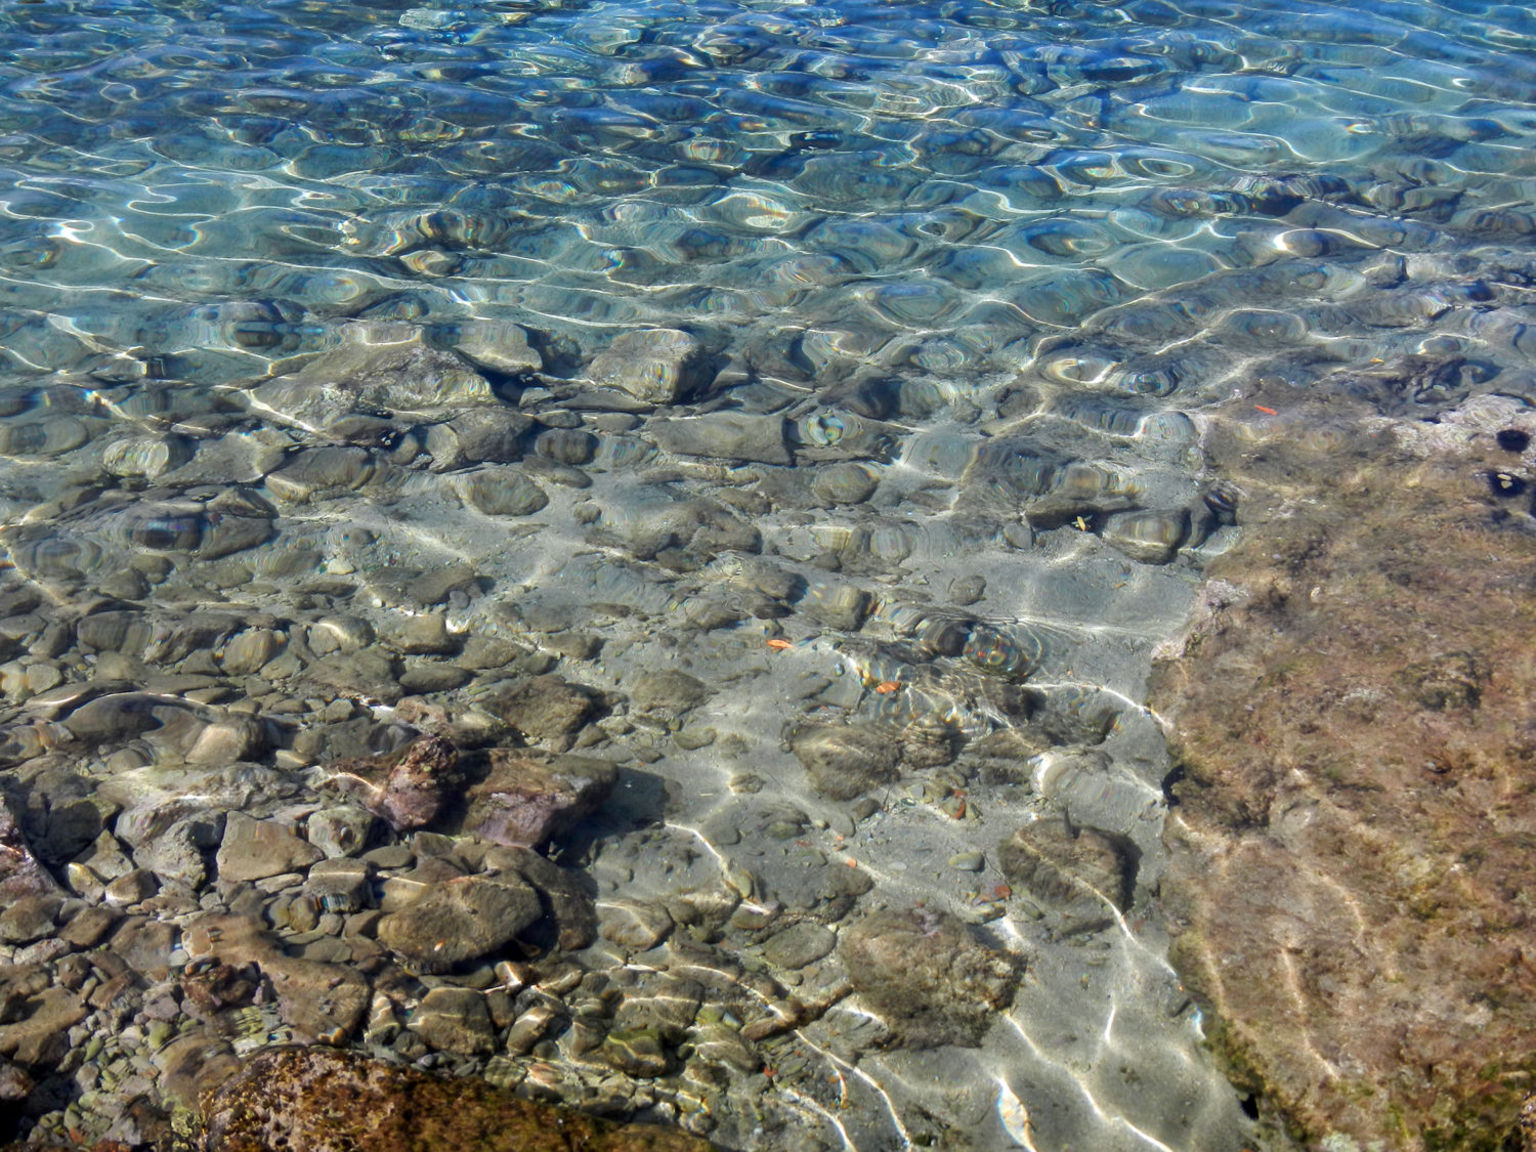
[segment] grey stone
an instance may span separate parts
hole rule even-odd
[[[143,916],[130,916],[125,919],[111,937],[108,943],[111,951],[135,971],[154,981],[163,980],[168,976],[171,955],[177,941],[177,929],[167,921],[156,920]]]
[[[326,912],[349,913],[368,908],[372,902],[373,867],[366,861],[342,857],[317,861],[309,870],[304,887],[305,893],[316,899]]]
[[[221,812],[193,813],[175,821],[161,833],[144,835],[132,850],[134,865],[151,870],[162,880],[180,884],[195,890],[201,887],[207,879],[207,869],[202,849],[217,846],[222,839],[225,819]],[[120,817],[117,827],[121,833],[125,823]]]
[[[375,464],[368,450],[358,447],[322,446],[302,450],[266,476],[264,483],[266,490],[278,499],[291,503],[305,503],[318,496],[354,490],[366,484],[374,476]]]
[[[912,913],[876,912],[843,931],[838,950],[853,985],[867,1005],[883,1018],[895,1037],[906,1047],[925,1048],[948,1044],[977,1047],[985,1031],[1011,1002],[1018,979],[1018,966],[1011,957],[988,946],[954,915],[921,907]]]
[[[71,917],[59,930],[59,938],[80,949],[92,948],[101,941],[118,922],[120,914],[111,909],[99,905],[88,907]]]
[[[472,507],[488,515],[515,517],[528,516],[543,509],[548,503],[548,496],[538,484],[513,467],[481,469],[456,478],[455,484],[460,497]]]
[[[76,993],[55,986],[46,988],[16,1007],[20,1018],[0,1026],[0,1054],[26,1067],[43,1067],[56,1064],[69,1048],[68,1030],[87,1015],[87,1007]]]
[[[460,413],[447,423],[433,426],[426,431],[425,447],[432,458],[433,471],[439,471],[480,463],[511,463],[522,459],[533,422],[531,418],[507,408],[482,408]]]
[[[500,404],[488,382],[456,356],[424,345],[420,328],[403,324],[357,322],[342,327],[343,344],[316,357],[294,374],[278,377],[251,390],[252,402],[276,418],[307,429],[323,429],[356,412],[382,411],[430,415],[472,404]]]
[[[707,384],[710,374],[702,348],[690,334],[676,329],[655,329],[627,333],[616,338],[608,349],[594,358],[588,368],[588,377],[594,384],[620,389],[639,400],[656,405],[669,404]]]
[[[831,930],[822,925],[807,921],[801,921],[787,926],[770,937],[764,947],[764,956],[771,963],[782,968],[799,969],[827,955],[835,947],[836,937]]]
[[[490,879],[472,876],[453,879],[428,888],[420,898],[378,921],[378,940],[392,951],[425,970],[444,971],[461,962],[483,956],[502,948],[542,915],[538,893],[520,881],[509,878]]]
[[[472,680],[472,673],[450,664],[420,664],[406,669],[399,677],[399,685],[404,691],[414,694],[427,694],[453,691]]]
[[[496,1033],[487,1008],[485,994],[474,989],[455,987],[438,987],[430,990],[409,1017],[408,1026],[436,1050],[472,1057],[488,1055],[496,1048]]]
[[[59,896],[52,894],[37,894],[24,896],[12,902],[0,912],[0,942],[11,944],[25,944],[41,938],[54,930],[56,915],[60,906]]]
[[[638,679],[631,693],[632,706],[642,711],[660,710],[675,713],[682,713],[699,704],[709,696],[709,689],[703,682],[688,674],[675,669],[665,669]]]
[[[460,645],[459,639],[450,633],[446,617],[440,613],[428,614],[408,617],[396,624],[389,637],[390,641],[403,653],[413,655],[447,655],[457,651]]]
[[[854,505],[866,500],[874,493],[878,482],[868,469],[856,463],[844,462],[819,468],[811,482],[811,491],[820,502],[830,505]]]
[[[655,419],[646,424],[646,432],[661,449],[675,454],[780,465],[792,464],[793,458],[786,441],[784,421],[779,417],[722,410],[678,419]]]
[[[598,905],[600,932],[603,938],[620,945],[640,951],[648,950],[665,940],[675,926],[671,916],[662,906],[645,901],[623,899],[603,902]]]
[[[406,593],[421,605],[429,607],[445,603],[453,592],[466,591],[474,587],[480,578],[472,567],[462,564],[449,564],[427,570],[414,578],[405,587]]]
[[[1108,517],[1101,532],[1103,539],[1131,558],[1147,564],[1160,564],[1170,561],[1188,536],[1190,520],[1187,510],[1179,509],[1171,511],[1156,511],[1142,510],[1117,513]]]
[[[377,650],[367,650],[349,654],[338,654],[322,658],[309,666],[305,671],[306,678],[316,684],[339,691],[376,698],[385,703],[394,703],[400,699],[402,690],[396,680],[397,669],[393,659]]]
[[[271,820],[257,820],[238,812],[230,812],[227,817],[225,829],[217,855],[218,875],[224,881],[252,881],[289,872],[302,871],[323,857],[323,853],[283,825]]]
[[[453,350],[478,368],[508,376],[534,374],[543,370],[543,361],[539,354],[530,346],[526,330],[513,323],[485,320],[461,322],[457,327]]]
[[[104,894],[104,900],[110,907],[125,908],[143,901],[154,895],[158,888],[158,883],[153,873],[146,869],[139,868],[131,871],[117,878],[107,885]]]
[[[801,610],[807,618],[822,626],[852,632],[860,629],[871,611],[874,600],[870,593],[851,584],[830,580],[817,580],[809,588],[800,603]]]
[[[188,763],[203,765],[225,765],[259,758],[267,748],[267,735],[265,725],[254,716],[228,715],[223,719],[205,727],[187,752],[185,757]]]
[[[223,671],[232,676],[250,675],[265,665],[282,651],[286,640],[271,628],[256,628],[241,632],[229,638],[214,655]]]
[[[812,787],[820,794],[832,799],[845,800],[855,798],[872,787],[895,779],[900,756],[898,743],[875,729],[846,724],[818,723],[804,727],[792,736],[791,748],[808,773]]]
[[[329,857],[348,857],[360,852],[366,847],[376,820],[375,815],[353,807],[331,807],[312,813],[306,822],[306,835],[309,842]]]
[[[664,974],[647,977],[640,986],[625,996],[614,1014],[614,1028],[622,1030],[653,1029],[680,1039],[685,1030],[692,1026],[703,1000],[705,989],[698,981]]]

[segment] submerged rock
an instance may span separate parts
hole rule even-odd
[[[896,778],[900,759],[900,745],[886,734],[872,728],[845,724],[819,723],[806,726],[795,733],[791,740],[792,749],[807,771],[812,787],[823,796],[839,800],[853,799],[881,783],[887,783]]]
[[[532,740],[548,742],[562,749],[569,747],[571,736],[583,726],[596,709],[596,699],[591,690],[552,675],[527,677],[510,683],[495,692],[487,704],[490,711]]]
[[[686,332],[673,329],[654,329],[627,333],[616,338],[607,350],[595,357],[589,366],[588,374],[593,383],[622,390],[637,399],[655,405],[671,404],[709,382],[707,358],[697,340]]]
[[[203,915],[188,923],[181,943],[193,961],[212,969],[222,964],[241,971],[254,966],[275,991],[279,1016],[302,1039],[339,1043],[345,1040],[361,1022],[369,1001],[368,979],[351,967],[289,955],[253,918],[235,915]]]
[[[478,1080],[449,1080],[353,1054],[323,1050],[272,1049],[253,1057],[238,1074],[205,1090],[201,1105],[205,1147],[223,1152],[269,1152],[301,1148],[311,1152],[564,1152],[577,1148],[597,1152],[704,1152],[713,1146],[705,1140],[672,1130],[640,1125],[621,1125],[527,1100]]]
[[[444,971],[463,961],[490,954],[506,945],[542,914],[537,892],[515,877],[491,878],[473,876],[458,878],[432,887],[413,903],[379,920],[378,939],[402,958],[426,971]]]
[[[344,759],[327,764],[322,770],[322,780],[333,788],[356,799],[366,810],[382,818],[398,831],[424,827],[435,819],[460,782],[457,766],[458,753],[452,744],[439,736],[423,736],[395,752],[378,756]]]
[[[52,877],[33,855],[20,826],[4,798],[0,796],[0,902],[9,905],[24,898],[62,896],[62,891]]]
[[[421,329],[410,325],[366,322],[346,325],[343,330],[344,343],[313,358],[297,372],[272,379],[250,390],[251,408],[265,416],[307,430],[325,429],[350,414],[380,411],[431,414],[468,404],[499,404],[488,382],[454,355],[429,347],[423,342]]]
[[[600,807],[611,792],[617,779],[617,769],[609,761],[574,755],[553,756],[533,750],[496,748],[489,753],[490,772],[469,791],[469,806],[462,829],[498,844],[520,847],[539,847]]]
[[[866,917],[843,932],[837,950],[857,994],[881,1017],[898,1044],[922,1049],[946,1044],[977,1046],[998,1011],[1009,1006],[1019,976],[1015,959],[981,943],[966,924],[948,913],[921,908],[909,913],[879,912]]]
[[[1091,930],[1112,922],[1113,910],[1127,907],[1135,863],[1128,844],[1091,828],[1075,828],[1063,819],[1044,819],[1022,826],[999,846],[999,868],[1008,880],[1060,912],[1068,926],[1077,931]]]
[[[1212,417],[1208,445],[1221,476],[1242,487],[1244,538],[1212,564],[1200,612],[1181,648],[1156,670],[1151,704],[1172,722],[1179,772],[1166,837],[1171,856],[1161,893],[1183,928],[1173,955],[1185,983],[1210,1011],[1214,1040],[1239,1080],[1306,1142],[1409,1150],[1515,1147],[1536,1064],[1536,991],[1527,880],[1536,868],[1536,734],[1529,709],[1536,683],[1530,638],[1536,631],[1536,539],[1528,511],[1508,512],[1482,478],[1500,462],[1491,440],[1473,436],[1458,413],[1391,426],[1333,393],[1309,407],[1286,395],[1288,421],[1254,429],[1243,403]]]

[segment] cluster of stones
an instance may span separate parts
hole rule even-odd
[[[160,692],[86,684],[68,696],[42,694],[55,747],[17,762],[9,775],[15,803],[0,810],[7,861],[0,929],[7,959],[0,1023],[0,1087],[14,1116],[46,1114],[40,1133],[86,1132],[135,1145],[167,1139],[173,1115],[192,1109],[252,1052],[278,1044],[355,1045],[424,1068],[481,1075],[533,1098],[708,1130],[719,1077],[758,1078],[768,1059],[759,1046],[814,1020],[855,988],[890,1019],[891,1038],[905,1044],[976,1043],[993,1010],[1007,1005],[1017,966],[948,915],[875,913],[838,941],[830,928],[870,886],[866,876],[839,869],[842,892],[813,917],[749,903],[728,885],[662,902],[617,897],[595,905],[590,883],[537,850],[599,808],[616,783],[613,763],[592,756],[502,745],[460,749],[445,736],[421,736],[392,753],[333,760],[303,777],[250,759],[227,761],[205,751],[237,726],[211,705],[198,705],[178,768],[124,765],[101,779],[80,770],[82,745],[121,743],[127,734],[91,726],[193,708]],[[501,698],[509,709],[544,700],[547,714],[584,695],[547,678],[529,677]],[[765,959],[805,988],[784,985],[708,941],[730,932],[763,943]],[[604,966],[583,955],[599,929],[618,956],[646,953],[647,966]],[[569,730],[518,716],[527,728],[568,743]],[[654,684],[641,693],[655,706],[669,693]],[[247,757],[265,747],[246,739]]]
[[[409,324],[341,323],[339,346],[250,383],[234,412],[178,413],[177,433],[103,435],[98,470],[4,531],[15,568],[0,584],[0,756],[24,874],[37,884],[0,924],[15,991],[0,1021],[16,1115],[40,1133],[155,1134],[234,1060],[280,1043],[354,1046],[421,1068],[484,1075],[525,1095],[742,1138],[756,1125],[792,1127],[795,1105],[763,1096],[764,1067],[812,1081],[814,1060],[782,1051],[826,1017],[868,1049],[975,1043],[1013,996],[1020,962],[977,926],[1006,914],[1008,884],[954,914],[910,911],[911,894],[882,893],[831,846],[826,816],[754,798],[764,781],[745,768],[731,779],[739,803],[706,819],[703,835],[721,865],[705,875],[659,832],[656,854],[691,880],[665,895],[626,884],[622,862],[584,877],[549,845],[663,821],[660,802],[601,806],[611,792],[650,787],[639,767],[704,749],[726,764],[755,754],[739,733],[718,734],[708,660],[740,677],[740,639],[788,646],[787,629],[822,637],[829,671],[800,675],[785,750],[849,836],[893,801],[891,789],[984,837],[974,784],[1024,794],[1028,757],[1051,749],[1100,783],[1114,773],[1085,753],[1114,728],[1123,696],[1026,684],[1051,645],[1034,627],[979,615],[987,581],[970,571],[947,571],[940,602],[896,589],[910,565],[947,566],[971,543],[1066,552],[1087,543],[1114,563],[1166,564],[1223,522],[1186,467],[1193,426],[1175,419],[1138,472],[1125,439],[1021,386],[991,435],[948,433],[913,454],[917,489],[900,491],[881,469],[908,437],[884,383],[872,377],[806,415],[685,406],[730,382],[699,338],[676,330],[635,331],[566,376],[515,324],[463,324],[449,348]],[[1045,932],[1092,933],[1134,898],[1137,848],[1116,833],[1122,813],[1083,816],[1064,770],[1041,788],[1048,802],[1104,832],[1050,814],[991,855]],[[509,587],[482,539],[488,523],[511,551],[555,521],[579,543],[561,574],[584,587]],[[472,524],[461,558],[400,554],[411,521],[445,509]],[[942,499],[957,511],[924,527],[895,525],[904,502]],[[696,674],[650,666],[693,638],[701,643]],[[988,846],[969,843],[950,862],[961,877],[985,871]],[[813,834],[791,873],[771,859]]]

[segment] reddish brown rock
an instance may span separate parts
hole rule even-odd
[[[402,748],[385,755],[338,760],[326,766],[325,779],[331,786],[355,799],[370,812],[382,818],[398,831],[420,828],[430,824],[457,790],[460,779],[457,769],[458,755],[453,745],[441,736],[429,735],[421,737]]]
[[[206,1092],[203,1103],[205,1152],[273,1152],[302,1149],[306,1152],[707,1152],[711,1143],[678,1131],[643,1125],[621,1125],[515,1097],[512,1093],[475,1080],[449,1080],[353,1054],[323,1050],[269,1049],[250,1059],[241,1073]]]
[[[482,781],[469,790],[470,803],[462,829],[498,844],[522,847],[540,847],[601,806],[611,792],[617,779],[617,768],[609,761],[574,755],[553,755],[529,749],[493,749],[488,753],[489,771]]]
[[[1373,419],[1330,389],[1326,403],[1253,396],[1212,417],[1207,444],[1217,470],[1241,490],[1239,543],[1211,565],[1200,613],[1184,645],[1154,676],[1152,705],[1171,722],[1180,771],[1166,839],[1172,858],[1161,889],[1180,929],[1174,956],[1186,983],[1210,1010],[1216,1043],[1234,1070],[1308,1147],[1385,1147],[1400,1151],[1520,1148],[1519,1117],[1536,1090],[1536,918],[1528,895],[1536,857],[1536,530],[1528,500],[1500,492],[1488,475],[1523,463],[1495,446],[1501,402],[1507,418],[1528,421],[1509,401],[1485,401],[1433,424]]]

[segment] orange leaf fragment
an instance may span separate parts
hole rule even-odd
[[[881,694],[889,694],[897,691],[902,686],[899,681],[888,681],[881,682],[875,686],[874,691]]]

